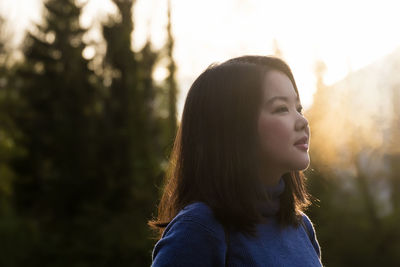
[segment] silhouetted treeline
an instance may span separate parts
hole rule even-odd
[[[170,25],[165,31],[169,33],[165,48],[154,50],[149,39],[140,51],[132,51],[133,11],[134,1],[113,1],[119,12],[118,16],[110,16],[101,28],[106,46],[105,55],[95,55],[101,58],[101,62],[85,59],[82,54],[87,46],[83,41],[83,36],[88,30],[81,27],[79,23],[82,8],[72,0],[49,0],[44,3],[44,22],[28,33],[23,42],[23,61],[13,61],[10,57],[12,51],[6,50],[7,37],[3,33],[0,45],[0,97],[0,142],[1,154],[0,171],[1,177],[0,266],[145,266],[150,264],[153,241],[146,223],[154,211],[158,197],[158,189],[164,172],[163,165],[176,128],[176,114],[163,115],[174,108],[177,94],[174,71],[170,66],[171,74],[163,84],[155,83],[152,74],[161,59],[166,59],[174,66],[172,55],[173,43]],[[5,28],[4,19],[1,26]]]

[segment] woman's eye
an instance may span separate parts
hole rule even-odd
[[[278,108],[274,111],[277,112],[287,111],[288,110],[287,107],[283,106]]]
[[[288,108],[285,106],[280,106],[282,107],[279,107],[274,111],[278,113],[280,112],[283,112],[288,111]],[[296,110],[301,114],[303,114],[303,107],[300,107]]]
[[[303,114],[303,108],[301,107],[299,107],[298,110],[299,113]]]

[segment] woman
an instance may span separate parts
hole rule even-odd
[[[308,148],[310,133],[307,119],[303,115],[297,87],[289,66],[281,59],[271,56],[243,56],[218,64],[212,64],[195,80],[188,93],[172,153],[161,200],[158,207],[158,217],[148,222],[151,227],[159,230],[159,239],[152,252],[152,266],[321,266],[321,252],[312,222],[303,211],[310,203],[310,197],[306,190],[304,171],[309,165]]]

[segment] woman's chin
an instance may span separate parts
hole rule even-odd
[[[305,156],[305,157],[297,159],[293,164],[291,169],[294,171],[301,171],[305,170],[309,167],[310,163],[310,160],[308,156]]]

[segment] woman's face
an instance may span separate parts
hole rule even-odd
[[[282,72],[273,70],[266,74],[263,90],[263,99],[258,121],[258,132],[260,137],[262,158],[263,165],[273,169],[281,174],[291,171],[303,170],[308,167],[310,160],[308,152],[308,148],[310,132],[307,119],[301,113],[302,107],[290,79]],[[298,140],[307,136],[307,139],[300,141],[301,145],[294,145]]]

